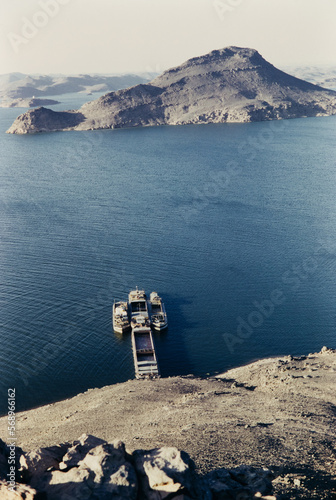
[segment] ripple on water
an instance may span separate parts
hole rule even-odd
[[[164,298],[169,317],[169,331],[154,335],[162,375],[214,373],[261,357],[279,354],[300,354],[319,349],[325,344],[333,347],[336,312],[335,293],[335,227],[334,187],[335,183],[334,148],[335,117],[290,121],[278,130],[275,122],[273,139],[253,158],[239,146],[247,141],[252,146],[269,123],[111,131],[99,132],[99,141],[75,162],[70,162],[68,151],[95,133],[44,134],[25,138],[0,134],[3,161],[0,176],[1,211],[0,272],[0,387],[16,386],[18,395],[17,406],[21,409],[68,397],[88,388],[124,381],[134,376],[130,335],[119,336],[112,332],[111,307],[114,299],[126,299],[129,290],[137,285],[160,293]],[[268,299],[275,288],[282,289],[285,301],[230,350],[224,335],[237,335],[238,317],[246,321],[261,301]],[[322,241],[327,250],[319,255],[315,270],[304,274],[295,288],[293,266],[299,266],[316,251]],[[230,164],[239,166],[223,183],[213,181],[222,178]],[[283,281],[284,272],[293,281]]]

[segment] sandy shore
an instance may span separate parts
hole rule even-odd
[[[296,486],[310,478],[311,487],[318,491],[318,498],[330,498],[321,491],[330,492],[335,487],[336,465],[335,458],[336,438],[336,351],[324,348],[320,353],[294,358],[290,356],[261,360],[246,366],[229,371],[215,378],[176,377],[147,381],[131,380],[125,383],[90,390],[69,399],[17,414],[17,444],[26,451],[77,439],[84,432],[111,441],[117,438],[124,441],[128,450],[148,449],[160,446],[175,446],[189,453],[201,473],[221,467],[231,467],[243,464],[271,467],[280,474],[279,481],[293,482],[296,477]],[[0,435],[6,441],[7,431],[7,418],[3,416],[0,420]]]

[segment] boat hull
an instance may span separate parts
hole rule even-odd
[[[167,329],[168,327],[168,322],[157,324],[153,322],[152,321],[152,326],[153,330],[158,331],[162,331]]]
[[[125,327],[113,326],[113,330],[116,334],[117,333],[123,334],[128,332],[132,329],[128,326],[129,327]]]
[[[150,295],[149,306],[150,304],[151,318],[152,328],[156,331],[160,331],[164,330],[168,327],[168,323],[167,316],[164,304],[160,296],[156,292],[152,292]]]
[[[129,320],[128,311],[128,306],[126,302],[119,302],[114,304],[113,303],[112,312],[112,323],[114,332],[122,334],[127,332],[131,330],[131,325]]]

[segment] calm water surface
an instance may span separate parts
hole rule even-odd
[[[200,375],[211,374],[263,357],[285,354],[301,354],[319,350],[324,344],[335,348],[336,296],[336,212],[335,191],[336,181],[335,148],[336,117],[305,119],[266,123],[151,128],[127,130],[57,133],[28,136],[12,136],[4,133],[18,113],[15,109],[0,109],[1,182],[0,325],[1,329],[0,376],[1,412],[6,412],[7,387],[16,387],[18,410],[68,397],[86,389],[124,381],[134,376],[130,335],[117,335],[112,332],[111,307],[114,299],[126,298],[129,290],[137,285],[149,292],[155,290],[163,296],[169,317],[169,332],[154,334],[162,376],[192,373]],[[77,107],[79,98],[69,96],[67,104]]]

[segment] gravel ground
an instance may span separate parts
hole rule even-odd
[[[176,377],[142,381],[133,380],[99,389],[92,389],[73,398],[17,414],[17,444],[25,451],[75,440],[84,432],[111,441],[117,438],[125,442],[128,451],[166,446],[175,446],[189,453],[201,474],[222,467],[233,467],[243,464],[271,468],[275,475],[274,486],[279,498],[336,499],[336,350],[323,348],[320,353],[294,358],[290,356],[263,360],[227,372],[216,378]],[[7,441],[7,417],[0,418],[0,436]]]

